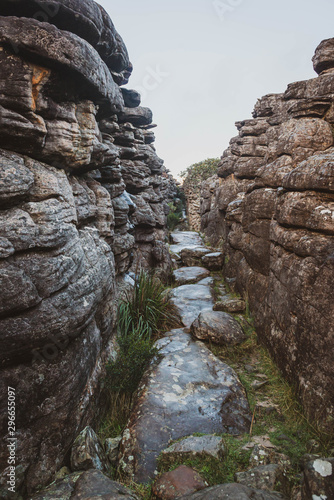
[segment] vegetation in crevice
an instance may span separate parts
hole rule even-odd
[[[180,223],[184,222],[184,215],[186,204],[186,199],[184,191],[179,187],[177,187],[177,192],[176,196],[173,201],[168,203],[169,209],[169,213],[167,217],[167,229],[172,232]]]
[[[246,295],[246,310],[244,314],[234,314],[235,319],[242,325],[247,337],[243,343],[237,346],[218,346],[212,344],[208,345],[214,354],[235,369],[246,392],[253,418],[253,423],[248,440],[253,436],[267,435],[279,452],[288,456],[291,462],[291,469],[288,474],[291,490],[299,481],[299,475],[301,471],[301,457],[307,453],[317,453],[323,456],[327,456],[333,446],[333,441],[332,437],[320,431],[308,420],[299,402],[295,389],[284,378],[265,347],[261,346],[258,342],[253,319],[250,313]],[[239,440],[230,435],[229,440],[234,441],[237,448],[241,453],[243,444]],[[219,293],[219,282],[215,282],[215,291]],[[235,467],[231,466],[231,470],[237,471],[237,463]],[[232,296],[238,296],[234,292]]]
[[[168,291],[161,281],[152,274],[142,270],[135,280],[133,290],[127,293],[125,297],[120,303],[118,309],[118,332],[117,337],[119,348],[118,357],[114,360],[110,360],[106,367],[106,375],[104,383],[104,388],[107,395],[109,411],[100,428],[100,434],[104,437],[115,437],[122,432],[128,420],[132,406],[134,396],[144,372],[153,358],[158,355],[158,351],[154,344],[157,339],[170,329],[179,326],[175,307],[169,300]]]
[[[224,439],[224,458],[221,460],[206,456],[196,456],[185,459],[180,458],[176,459],[171,462],[167,457],[160,455],[158,468],[161,473],[173,470],[180,465],[185,465],[190,467],[197,471],[201,476],[211,486],[219,484],[234,482],[234,474],[247,468],[251,451],[241,449],[249,440],[248,435],[244,435],[236,437],[226,434],[216,434]],[[192,435],[205,435],[203,434],[195,433]]]
[[[183,215],[182,211],[183,209],[174,199],[174,202],[172,202],[168,203],[168,205],[170,210],[167,217],[167,227],[169,231],[174,231],[178,224],[180,224],[183,219]]]

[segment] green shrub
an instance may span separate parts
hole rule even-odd
[[[188,167],[185,171],[181,172],[181,177],[184,178],[183,187],[186,193],[188,188],[200,190],[201,185],[202,181],[206,180],[217,172],[218,165],[220,162],[220,158],[209,158],[198,163],[192,165]]]
[[[175,203],[168,203],[168,205],[170,209],[170,211],[167,217],[167,228],[171,231],[173,231],[178,224],[182,221],[183,217],[182,211],[183,209],[183,204],[181,200],[175,200],[174,199]]]
[[[176,309],[170,302],[165,286],[151,273],[142,270],[136,279],[133,291],[120,303],[119,310],[119,337],[125,337],[132,334],[132,332],[136,332],[136,336],[147,339],[152,336],[157,338],[160,333],[175,325]]]
[[[182,219],[182,215],[178,214],[179,213],[170,212],[167,217],[167,228],[171,231],[173,231],[181,221]]]

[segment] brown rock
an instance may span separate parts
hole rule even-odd
[[[152,491],[156,498],[163,500],[172,500],[179,498],[183,495],[190,494],[205,488],[207,484],[196,471],[182,464],[173,471],[162,474],[153,484]]]
[[[201,260],[205,267],[206,267],[210,270],[221,270],[223,266],[224,262],[224,254],[221,252],[213,252],[207,254],[203,256]]]
[[[314,70],[319,74],[329,73],[333,73],[334,69],[334,40],[332,37],[331,39],[323,40],[316,49],[314,55],[312,59]]]

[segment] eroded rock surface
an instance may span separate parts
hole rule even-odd
[[[124,433],[120,448],[119,464],[123,473],[140,482],[146,482],[153,477],[157,466],[157,458],[162,450],[166,448],[169,442],[197,432],[206,433],[217,433],[228,432],[232,434],[247,432],[250,425],[250,416],[248,404],[244,391],[233,369],[214,356],[202,343],[193,341],[190,336],[182,330],[173,330],[163,339],[157,342],[162,358],[152,365],[142,380],[139,395],[127,428]]]
[[[125,45],[104,9],[92,0],[3,0],[0,7],[0,230],[0,343],[1,361],[0,404],[2,415],[7,407],[7,386],[15,387],[17,403],[17,454],[20,458],[17,488],[25,496],[51,481],[76,437],[84,427],[99,418],[99,383],[106,360],[114,351],[115,312],[119,290],[130,267],[155,267],[162,273],[169,273],[170,259],[165,243],[167,203],[175,191],[175,185],[153,148],[152,111],[141,107],[138,92],[119,88],[129,80],[132,68]],[[0,455],[0,487],[6,482],[8,448],[2,439]],[[2,420],[1,436],[7,437],[7,423]]]
[[[284,93],[266,95],[256,103],[252,119],[237,121],[238,136],[231,139],[229,148],[224,152],[216,175],[203,183],[201,206],[202,221],[201,227],[212,245],[222,240],[225,254],[224,276],[248,300],[260,341],[269,349],[277,364],[289,381],[298,386],[298,392],[308,416],[329,433],[333,433],[334,411],[333,365],[334,269],[334,239],[333,218],[334,214],[333,175],[334,150],[333,146],[334,38],[322,42],[316,50],[313,61],[318,78],[290,84]]]

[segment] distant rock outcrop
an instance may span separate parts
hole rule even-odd
[[[284,94],[268,94],[256,103],[252,119],[236,122],[239,135],[231,140],[229,148],[224,152],[216,175],[203,183],[201,204],[202,228],[211,243],[224,242],[225,260],[224,273],[232,285],[248,299],[255,318],[259,339],[267,346],[284,375],[297,387],[300,397],[309,417],[316,421],[324,430],[333,431],[334,413],[333,365],[334,271],[334,155],[333,141],[334,111],[334,38],[322,42],[316,50],[313,62],[319,78],[290,84]]]
[[[19,462],[16,487],[29,493],[51,481],[78,433],[98,416],[93,404],[99,396],[99,381],[105,360],[113,350],[113,336],[118,285],[130,267],[155,267],[163,273],[170,272],[170,257],[164,243],[168,200],[173,194],[175,186],[152,145],[154,138],[151,110],[141,107],[139,92],[119,87],[128,81],[132,68],[125,45],[104,9],[91,0],[2,0],[0,8],[0,237],[0,342],[1,364],[0,403],[2,416],[7,414],[7,386],[16,390],[17,455]],[[5,498],[8,467],[8,447],[3,439],[0,457],[1,473],[1,498]],[[7,418],[2,418],[1,436],[8,437]]]

